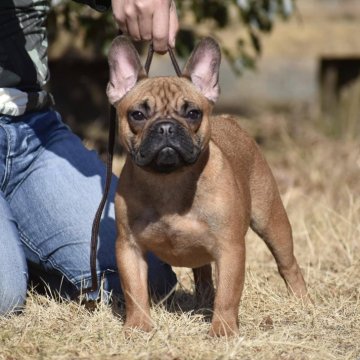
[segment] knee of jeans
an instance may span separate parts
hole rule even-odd
[[[18,279],[5,279],[0,275],[0,315],[7,315],[12,313],[16,313],[20,312],[23,308],[25,303],[27,288],[27,280],[25,275]]]

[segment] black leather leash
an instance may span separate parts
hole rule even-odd
[[[99,290],[98,289],[98,281],[96,269],[98,238],[100,223],[102,214],[108,195],[111,183],[112,173],[112,167],[114,150],[116,129],[116,111],[115,107],[111,105],[110,108],[109,128],[107,152],[106,167],[106,176],[104,192],[93,221],[91,237],[90,264],[92,282],[90,287],[81,289],[79,296],[81,295]],[[152,42],[149,47],[146,61],[143,67],[148,75],[154,52]],[[168,51],[169,55],[177,76],[181,77],[182,74],[173,51],[169,46]]]
[[[100,223],[102,214],[108,195],[111,183],[112,173],[112,167],[114,150],[116,129],[116,111],[115,107],[111,105],[110,108],[109,124],[108,143],[107,149],[106,170],[106,177],[104,191],[103,195],[95,215],[92,226],[91,239],[90,260],[90,264],[92,283],[90,287],[84,288],[81,289],[80,294],[81,295],[92,292],[97,291],[98,287],[98,281],[96,269],[98,238]]]
[[[178,77],[181,77],[182,75],[180,68],[178,64],[172,48],[169,47],[168,49],[168,53],[170,57],[172,64],[176,73]],[[153,45],[152,42],[149,47],[146,62],[145,60],[144,68],[147,74],[149,74],[149,71],[153,56],[154,52]]]

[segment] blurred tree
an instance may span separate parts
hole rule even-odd
[[[262,52],[261,33],[268,33],[272,30],[274,22],[279,18],[286,19],[294,12],[295,0],[215,0],[185,1],[177,0],[177,5],[182,28],[179,33],[177,44],[177,50],[180,56],[187,56],[194,46],[197,38],[208,35],[215,37],[220,43],[224,54],[235,72],[239,74],[246,68],[254,68],[256,63],[256,59]]]
[[[286,19],[294,12],[295,0],[176,0],[181,27],[177,39],[176,49],[179,57],[187,57],[199,37],[211,35],[219,41],[225,56],[236,73],[240,73],[246,68],[254,68],[262,49],[261,34],[270,32],[276,20],[280,18]],[[115,25],[110,11],[104,14],[96,12],[87,7],[68,0],[55,0],[51,15],[53,21],[49,21],[49,33],[53,38],[58,36],[59,26],[73,35],[77,34],[77,43],[81,43],[86,52],[94,56],[106,54],[109,45],[116,32]]]

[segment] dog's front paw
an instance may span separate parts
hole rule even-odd
[[[236,321],[221,321],[217,319],[212,321],[211,327],[209,333],[210,337],[220,337],[224,336],[228,337],[235,336],[239,334],[239,330]]]
[[[124,329],[126,336],[130,336],[134,329],[135,330],[139,330],[145,332],[151,332],[154,327],[153,323],[152,323],[151,319],[147,318],[133,318],[135,319],[130,319],[126,320],[124,325]]]

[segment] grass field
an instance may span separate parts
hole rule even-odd
[[[253,122],[243,119],[241,124],[262,141],[262,147],[275,175],[293,227],[296,256],[303,271],[314,305],[305,305],[287,295],[284,284],[277,273],[275,263],[262,241],[249,231],[247,238],[247,269],[245,287],[240,307],[240,336],[228,339],[208,338],[209,324],[201,314],[194,312],[193,286],[191,272],[187,269],[176,269],[180,281],[171,312],[160,306],[153,306],[152,311],[156,327],[150,335],[134,331],[130,338],[126,339],[122,331],[123,320],[113,316],[111,308],[101,303],[92,313],[76,302],[57,301],[52,298],[30,293],[23,315],[0,319],[0,359],[141,359],[310,359],[360,359],[360,148],[358,139],[352,140],[350,135],[335,139],[327,138],[306,120],[289,123],[284,115],[262,116],[259,121]]]

